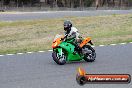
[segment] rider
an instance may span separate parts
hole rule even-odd
[[[64,21],[64,26],[65,34],[67,37],[65,38],[70,39],[74,39],[72,38],[76,39],[71,43],[74,45],[75,45],[75,51],[79,51],[77,52],[81,51],[81,48],[80,48],[78,43],[82,42],[81,41],[80,37],[79,39],[80,36],[78,35],[80,35],[78,31],[75,27],[73,27],[71,22],[69,20],[65,20],[67,21]]]

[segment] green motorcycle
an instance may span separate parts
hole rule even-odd
[[[64,65],[66,62],[73,61],[80,61],[84,59],[85,61],[90,62],[91,62],[95,61],[96,55],[95,50],[89,45],[88,44],[89,42],[92,46],[94,44],[91,42],[91,38],[89,37],[88,37],[83,40],[82,41],[79,46],[81,49],[81,53],[79,52],[74,53],[75,51],[75,47],[72,43],[74,40],[74,38],[69,40],[66,38],[66,36],[59,35],[57,34],[52,44],[53,51],[52,55],[53,59],[56,63],[60,65]]]

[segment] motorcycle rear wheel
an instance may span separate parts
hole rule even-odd
[[[86,45],[82,48],[87,51],[84,55],[84,58],[83,59],[88,62],[92,62],[95,61],[96,55],[95,51],[90,45]]]

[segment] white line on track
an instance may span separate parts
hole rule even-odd
[[[120,43],[121,45],[126,44],[128,43]]]
[[[35,53],[33,52],[26,52],[29,53]]]
[[[37,51],[40,52],[46,52],[44,51]]]
[[[52,50],[47,50],[50,51],[54,51]]]
[[[98,45],[102,47],[102,46],[106,46],[104,45]]]
[[[5,55],[0,55],[0,56],[4,56]]]
[[[116,45],[118,44],[116,44],[109,44],[113,46]]]
[[[32,53],[36,53],[34,52],[28,52],[24,53],[16,53],[19,55],[29,53],[29,54]],[[6,56],[6,55],[10,56],[13,55],[17,55],[15,54],[7,54],[3,55],[0,55],[0,58],[2,56]],[[126,43],[118,43],[121,45],[128,44]],[[119,45],[117,44],[110,44],[110,45],[114,46],[115,45]],[[98,45],[101,47],[105,46],[107,45]],[[45,51],[36,51],[39,52],[47,52]],[[52,50],[47,50],[50,51],[54,51]],[[91,47],[95,47],[97,46],[93,46]],[[132,42],[128,42],[131,43],[132,43]]]
[[[14,54],[5,54],[10,56],[12,55],[16,55]]]
[[[17,54],[21,55],[19,54],[25,54],[23,53],[17,53]]]

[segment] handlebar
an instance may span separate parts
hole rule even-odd
[[[67,34],[64,36],[65,37],[60,39],[63,40],[69,35]]]

